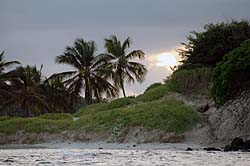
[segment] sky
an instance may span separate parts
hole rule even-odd
[[[24,65],[28,64],[39,66],[43,64],[43,73],[48,76],[53,73],[72,69],[66,65],[55,64],[55,57],[62,54],[66,46],[71,46],[76,38],[83,38],[86,40],[93,40],[97,43],[98,49],[98,54],[104,52],[104,39],[115,33],[120,40],[123,40],[129,36],[132,38],[131,50],[136,49],[140,49],[144,51],[147,57],[141,62],[146,65],[148,72],[144,83],[126,84],[126,90],[129,95],[136,95],[142,93],[150,84],[161,81],[171,74],[170,66],[174,66],[180,60],[176,51],[180,47],[182,42],[187,42],[186,37],[192,30],[201,31],[203,26],[208,23],[214,23],[222,21],[229,21],[232,19],[250,19],[250,0],[0,0],[0,50],[5,50],[5,55],[8,60],[18,60]]]

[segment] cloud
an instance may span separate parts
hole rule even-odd
[[[129,0],[125,1],[109,0],[74,0],[73,2],[69,0],[44,0],[40,1],[28,0],[0,0],[0,20],[1,24],[0,31],[0,50],[5,50],[7,58],[11,60],[17,59],[25,64],[34,64],[38,66],[44,63],[44,73],[48,75],[58,71],[71,70],[65,65],[59,65],[54,63],[55,57],[61,54],[66,46],[71,46],[76,38],[81,37],[87,40],[93,40],[98,43],[99,53],[104,51],[103,44],[105,38],[112,34],[116,34],[121,40],[128,36],[132,37],[133,41],[131,49],[141,49],[146,52],[147,58],[143,62],[149,70],[144,84],[127,85],[127,90],[132,94],[138,94],[143,92],[146,87],[155,82],[161,82],[167,75],[171,74],[171,70],[163,66],[159,60],[159,54],[166,52],[176,55],[175,48],[179,47],[181,42],[185,42],[189,32],[194,30],[198,31],[201,30],[203,25],[210,22],[224,21],[228,19],[249,19],[249,12],[250,0],[210,0],[208,1],[194,0],[185,1],[181,0],[156,0],[152,1],[140,0]],[[179,57],[176,56],[178,62]]]

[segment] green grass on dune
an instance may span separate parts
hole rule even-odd
[[[197,112],[193,110],[193,108],[186,106],[183,102],[173,99],[161,99],[163,100],[158,100],[150,102],[144,103],[140,103],[131,108],[129,107],[118,108],[109,110],[86,114],[80,118],[80,120],[73,124],[73,129],[80,129],[94,131],[105,130],[110,129],[115,126],[121,126],[125,127],[134,126],[142,126],[149,129],[160,129],[166,131],[173,132],[177,132],[177,133],[185,131],[191,128],[200,121],[200,117]]]
[[[9,119],[7,119],[5,120],[0,122],[0,133],[10,134],[14,133],[18,131],[22,131],[28,133],[37,133],[44,132],[55,133],[59,133],[63,131],[68,130],[72,124],[73,121],[71,120],[51,120],[39,118],[38,117],[34,118],[27,118],[13,117]]]
[[[68,113],[48,113],[46,114],[40,115],[39,118],[41,119],[56,120],[68,120],[66,119],[70,120],[74,117],[70,114]]]
[[[134,99],[134,97],[128,97],[126,98],[122,98],[114,100],[108,103],[101,103],[93,104],[82,108],[74,115],[78,117],[91,113],[92,114],[93,114],[97,112],[104,111],[117,108],[125,107],[132,104],[134,104],[137,102]]]
[[[145,93],[138,96],[134,99],[138,100],[136,101],[147,102],[160,99],[160,98],[164,97],[169,90],[169,89],[168,85],[164,84],[160,85],[156,86],[158,87],[151,88],[144,92]]]

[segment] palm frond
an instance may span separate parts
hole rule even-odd
[[[129,48],[132,41],[130,37],[127,37],[123,43],[122,46],[122,50],[125,50]]]
[[[126,55],[126,59],[132,59],[136,58],[143,59],[145,55],[143,51],[141,50],[135,50]]]

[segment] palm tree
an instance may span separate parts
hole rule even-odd
[[[50,110],[48,103],[46,101],[46,96],[42,93],[41,86],[43,85],[43,81],[41,73],[41,69],[39,70],[38,71],[36,67],[32,67],[28,65],[25,67],[17,67],[15,71],[13,71],[13,75],[16,75],[16,78],[11,80],[10,83],[16,96],[16,98],[12,98],[12,102],[16,107],[16,108],[21,110],[25,112],[25,116],[34,116],[37,114],[40,114],[42,110]],[[35,109],[39,109],[37,113],[35,111]]]
[[[85,91],[85,99],[88,104],[91,104],[93,101],[93,96],[99,101],[103,93],[107,93],[105,94],[112,97],[116,96],[116,91],[115,87],[106,80],[101,74],[103,69],[102,67],[105,62],[102,58],[103,57],[95,54],[97,49],[95,43],[92,41],[86,41],[82,39],[76,39],[73,47],[67,47],[62,55],[56,57],[56,62],[62,64],[67,64],[73,67],[76,70],[67,72],[59,73],[58,76],[64,76],[69,78],[65,82],[72,95],[76,98],[80,95],[82,89],[86,90]]]
[[[13,72],[5,72],[6,69],[17,64],[21,64],[17,61],[6,61],[4,57],[4,52],[3,50],[0,54],[0,104],[2,108],[7,102],[9,98],[15,97],[11,90],[12,90],[11,86],[8,83],[9,80],[13,79],[13,75],[11,73]]]
[[[21,111],[23,116],[29,117],[34,116],[45,113],[58,112],[68,112],[73,113],[73,110],[69,103],[69,98],[70,94],[69,93],[64,86],[61,80],[52,78],[53,77],[45,78],[42,74],[42,65],[39,71],[36,67],[28,66],[24,67],[17,67],[16,70],[11,71],[10,73],[14,78],[9,80],[9,85],[11,88],[14,95],[8,99],[8,105],[12,105],[16,107],[16,112]]]
[[[117,87],[121,88],[123,93],[124,97],[126,97],[126,95],[124,87],[124,82],[126,79],[128,83],[133,83],[136,81],[135,80],[141,83],[144,81],[145,76],[147,72],[147,69],[141,64],[137,62],[131,61],[130,60],[135,58],[139,58],[140,59],[144,58],[144,52],[141,50],[134,50],[128,53],[127,54],[127,49],[129,48],[131,43],[131,39],[129,37],[122,43],[118,40],[116,36],[112,35],[109,39],[105,39],[105,46],[107,53],[103,55],[103,58],[107,60],[108,61],[107,68],[111,71],[108,75],[114,82],[116,86]]]
[[[70,102],[70,96],[71,96],[67,89],[64,85],[62,78],[57,77],[53,77],[55,75],[53,75],[45,80],[44,81],[41,87],[41,92],[45,97],[46,95],[46,102],[47,102],[49,106],[51,111],[55,112],[74,113],[74,110]]]

